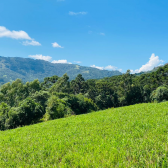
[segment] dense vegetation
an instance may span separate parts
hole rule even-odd
[[[160,167],[164,168],[168,167],[168,150],[167,146],[168,140],[168,102],[161,103],[148,103],[135,105],[126,107],[114,108],[103,111],[90,113],[85,115],[74,116],[62,119],[55,120],[34,125],[0,132],[0,167],[4,168],[7,167],[64,167],[90,167],[104,167],[108,168],[113,167]]]
[[[45,78],[41,84],[37,79],[31,82],[23,83],[19,78],[11,83],[7,83],[1,86],[0,91],[0,130],[4,130],[14,128],[21,126],[28,125],[36,123],[64,117],[71,115],[75,115],[87,113],[93,111],[115,107],[125,106],[140,103],[156,102],[160,102],[168,100],[168,64],[163,67],[159,67],[157,71],[147,74],[143,74],[139,76],[132,75],[129,70],[124,75],[109,78],[105,78],[100,80],[93,80],[93,79],[85,81],[80,73],[75,79],[76,80],[69,81],[69,78],[67,74],[65,74],[61,77],[55,76]]]
[[[32,81],[35,79],[39,79],[39,81],[43,81],[44,77],[56,75],[60,77],[64,75],[63,74],[67,73],[70,79],[70,80],[75,79],[75,78],[78,74],[82,74],[85,80],[90,79],[98,79],[106,77],[110,77],[116,75],[121,75],[122,73],[118,71],[113,71],[101,70],[94,68],[81,66],[73,64],[58,64],[51,63],[47,61],[30,59],[30,58],[9,57],[1,57],[0,55],[0,84],[2,84],[16,80],[17,78],[22,79],[23,82]]]

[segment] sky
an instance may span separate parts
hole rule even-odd
[[[168,5],[168,0],[92,0],[10,0],[6,0],[4,1],[0,1],[0,56],[11,57],[18,57],[38,59],[42,59],[54,63],[59,63],[78,64],[82,66],[87,66],[100,69],[113,70],[118,70],[124,73],[129,69],[130,69],[132,73],[150,70],[159,65],[162,65],[168,62]]]

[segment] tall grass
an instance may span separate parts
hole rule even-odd
[[[89,114],[60,119],[21,128],[0,132],[0,167],[4,168],[9,167],[15,168],[16,167],[46,167],[79,167],[94,168],[101,167],[105,168],[112,167],[168,167],[168,102],[157,104],[140,104],[131,106],[105,110],[106,111],[94,112]]]

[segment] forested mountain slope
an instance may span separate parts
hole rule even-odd
[[[122,73],[118,71],[113,71],[101,70],[94,68],[81,66],[73,64],[56,64],[41,60],[36,60],[28,58],[10,57],[1,57],[0,55],[0,84],[1,84],[12,81],[18,79],[16,78],[22,79],[23,82],[31,81],[35,79],[39,79],[39,81],[43,81],[44,78],[47,77],[51,76],[56,75],[61,77],[63,74],[67,73],[70,79],[70,80],[75,79],[75,78],[78,74],[82,74],[82,76],[86,79],[84,80],[91,79],[98,79],[106,77],[110,77],[116,75],[121,75]]]

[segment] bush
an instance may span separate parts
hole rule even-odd
[[[154,101],[160,102],[164,100],[164,101],[167,100],[168,100],[168,89],[164,86],[160,86],[162,87],[159,87],[155,90],[152,92],[151,96],[151,100]]]
[[[56,96],[51,96],[48,100],[47,104],[46,113],[44,116],[44,120],[48,120],[60,118],[64,117],[66,114],[67,109],[66,104],[66,102],[60,99]]]
[[[9,113],[10,108],[6,103],[2,102],[0,105],[0,130],[5,130],[5,123],[8,116],[8,111]]]
[[[44,114],[43,107],[30,98],[26,98],[24,101],[20,102],[19,107],[15,107],[11,108],[8,115],[9,117],[6,122],[6,127],[9,128],[15,128],[19,126],[29,125],[35,123],[36,123],[42,118]]]
[[[80,95],[75,96],[74,102],[70,104],[72,105],[70,106],[73,106],[72,111],[73,109],[75,113],[78,114],[82,114],[87,113],[92,111],[96,111],[98,108],[94,102],[92,102],[94,101],[90,99],[83,96],[84,95],[78,94]]]
[[[42,105],[44,109],[45,109],[47,105],[46,104],[47,101],[50,96],[48,92],[46,91],[38,91],[40,92],[36,91],[31,97],[33,100],[36,100],[34,101]]]
[[[76,115],[81,114],[87,113],[92,111],[96,111],[98,109],[96,105],[92,100],[87,98],[80,94],[75,96],[75,95],[68,94],[64,93],[52,93],[55,94],[51,97],[50,98],[47,103],[46,113],[44,117],[44,120],[52,119],[61,118],[67,115],[76,114]]]

